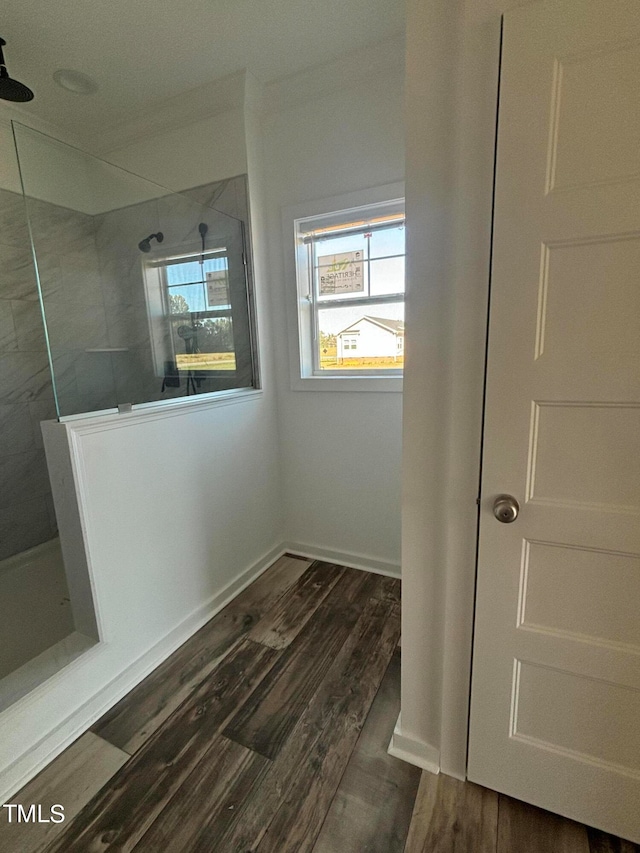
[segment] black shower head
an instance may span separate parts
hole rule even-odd
[[[151,245],[150,241],[155,238],[159,244],[164,241],[164,236],[162,232],[158,232],[150,235],[148,237],[139,242],[138,247],[141,251],[147,253],[151,251]]]
[[[5,39],[0,38],[0,99],[16,102],[26,102],[34,99],[34,93],[25,85],[11,78],[8,73],[5,63],[2,48],[6,43]]]

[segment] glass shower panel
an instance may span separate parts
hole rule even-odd
[[[255,387],[255,379],[251,306],[248,284],[246,236],[246,183],[240,178],[177,194],[20,124],[13,123],[30,228],[58,413],[62,417],[231,389]],[[235,216],[219,209],[223,196],[228,210],[232,196]]]

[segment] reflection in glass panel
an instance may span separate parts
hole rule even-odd
[[[168,309],[170,314],[186,314],[193,310],[194,312],[203,311],[206,303],[204,283],[199,283],[184,284],[167,288],[168,304]]]
[[[203,311],[216,306],[230,308],[228,260],[223,251],[214,256],[205,258],[201,261],[188,258],[181,260],[167,262],[164,267],[170,313],[185,313],[191,311]]]
[[[115,408],[120,404],[137,404],[229,389],[256,387],[249,291],[251,273],[250,254],[244,240],[248,221],[245,176],[176,194],[21,125],[16,125],[16,135],[46,325],[49,355],[54,375],[58,415],[63,416]]]
[[[194,319],[192,315],[187,322],[182,318],[178,320],[172,320],[172,333],[177,366],[179,370],[194,371],[214,371],[218,370],[235,371],[236,365],[232,317],[210,317],[203,319]]]
[[[321,370],[365,370],[377,372],[402,369],[404,362],[404,302],[390,302],[380,305],[322,307],[318,311],[318,365]]]

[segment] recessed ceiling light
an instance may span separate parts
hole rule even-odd
[[[93,79],[79,71],[68,69],[59,69],[53,73],[53,80],[63,88],[73,93],[87,95],[95,93],[98,89],[98,85]]]

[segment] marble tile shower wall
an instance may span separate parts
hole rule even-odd
[[[46,541],[56,534],[56,524],[39,422],[55,416],[52,385],[46,351],[24,203],[22,196],[0,189],[0,560]]]

